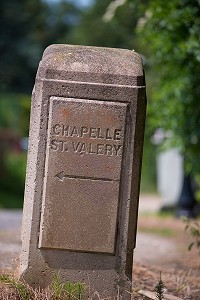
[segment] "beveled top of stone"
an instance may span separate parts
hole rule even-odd
[[[144,84],[142,60],[140,56],[134,51],[124,49],[84,46],[72,45],[58,44],[56,45],[50,45],[44,52],[37,74],[37,78],[44,79],[51,79],[71,81],[85,82],[109,84],[136,86],[143,86]]]

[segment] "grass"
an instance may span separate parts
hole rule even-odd
[[[96,292],[91,296],[89,292],[89,298],[86,292],[88,287],[83,283],[73,283],[69,281],[62,283],[60,278],[59,274],[55,274],[52,282],[47,288],[43,289],[34,289],[22,281],[17,280],[13,277],[5,274],[0,275],[0,299],[3,300],[82,300],[87,298],[89,300],[95,299],[100,300],[123,300],[119,294],[119,288],[116,292],[116,297],[110,298],[101,298],[98,292]],[[164,274],[165,279],[161,280],[161,274],[159,280],[154,276],[158,277],[156,273],[155,274],[150,270],[144,269],[143,265],[141,269],[145,274],[140,273],[139,279],[140,283],[137,288],[133,289],[132,294],[134,300],[148,299],[141,297],[141,291],[154,291],[154,298],[161,300],[165,299],[164,297],[165,293],[170,294],[172,299],[172,293],[178,296],[184,297],[184,299],[196,300],[200,299],[194,295],[199,295],[199,289],[193,290],[190,287],[190,280],[189,278],[191,270],[186,274],[184,273],[180,276],[171,275],[167,277],[168,274]],[[154,278],[147,278],[147,272]],[[144,287],[142,283],[146,284]],[[192,293],[194,296],[191,297]],[[169,281],[170,277],[172,279]],[[168,289],[169,286],[170,292]],[[142,284],[140,288],[139,286]]]
[[[59,274],[55,274],[53,280],[52,284],[50,286],[50,290],[52,293],[52,298],[53,300],[66,299],[68,300],[75,299],[81,300],[84,294],[85,290],[85,284],[83,283],[73,283],[69,281],[68,281],[65,283],[61,283],[60,277]]]
[[[3,283],[7,286],[11,287],[12,289],[11,293],[15,292],[17,298],[15,299],[20,299],[27,300],[31,299],[31,291],[30,289],[25,283],[18,281],[15,280],[14,277],[10,277],[9,275],[3,274],[4,275],[0,275],[0,282]],[[2,299],[3,300],[4,298],[3,292],[1,295]]]
[[[59,274],[55,274],[52,282],[47,288],[43,289],[37,288],[39,289],[34,289],[24,282],[16,279],[15,278],[5,274],[0,275],[0,299],[3,300],[11,299],[14,300],[82,300],[86,290],[86,287],[84,283],[73,283],[69,281],[62,283]]]
[[[146,211],[144,212],[140,212],[140,216],[143,217],[154,217],[158,219],[166,219],[174,217],[174,213],[171,211],[166,211],[150,212]]]
[[[172,212],[166,211],[162,211],[158,212],[144,212],[140,213],[139,218],[138,227],[138,231],[150,234],[153,234],[158,235],[164,237],[172,238],[177,236],[177,232],[173,225],[174,224],[170,221],[173,220],[174,222],[174,215]],[[181,232],[184,228],[180,228]],[[181,224],[178,224],[179,228]]]
[[[139,231],[141,232],[153,234],[159,235],[165,237],[173,237],[177,235],[175,231],[171,229],[162,227],[160,228],[140,228]]]
[[[162,279],[161,276],[161,271],[160,274],[160,278],[156,286],[155,287],[156,298],[159,300],[163,300],[164,298],[164,293],[166,289]]]

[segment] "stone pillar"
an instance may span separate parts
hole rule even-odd
[[[31,285],[44,287],[50,283],[55,272],[59,272],[62,281],[83,282],[90,287],[90,297],[97,290],[101,297],[116,296],[118,288],[124,299],[129,299],[131,290],[133,250],[135,246],[142,151],[146,105],[144,76],[141,59],[138,54],[133,51],[128,50],[66,45],[51,45],[45,51],[39,66],[33,92],[30,127],[29,147],[22,232],[22,248],[20,266],[20,276]]]

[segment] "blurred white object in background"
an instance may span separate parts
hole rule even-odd
[[[174,207],[177,203],[181,191],[183,180],[183,158],[180,154],[178,150],[179,149],[173,148],[162,152],[160,152],[157,157],[157,187],[162,199],[161,208],[167,208]]]

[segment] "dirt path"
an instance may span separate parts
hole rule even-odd
[[[19,255],[21,248],[20,232],[21,228],[22,211],[20,210],[0,210],[0,270],[6,272],[13,273],[16,269],[19,257]]]
[[[181,299],[200,300],[200,257],[196,248],[192,249],[192,251],[188,251],[188,246],[192,240],[190,235],[185,230],[185,225],[182,220],[169,216],[162,216],[154,213],[161,207],[160,199],[156,197],[143,196],[140,203],[138,226],[137,243],[134,255],[133,284],[136,289],[144,289],[153,291],[155,286],[158,282],[158,279],[161,271],[163,281],[165,285],[167,292],[175,296],[181,297]],[[133,299],[142,299],[136,292]]]
[[[191,240],[189,235],[185,234],[183,222],[172,217],[159,217],[155,215],[155,211],[159,208],[160,204],[157,198],[152,198],[144,197],[141,202],[139,214],[138,225],[137,243],[134,255],[134,286],[137,287],[152,290],[157,282],[161,270],[163,278],[168,285],[168,290],[178,295],[190,295],[190,299],[200,300],[200,258],[195,250],[188,252],[187,247]],[[0,210],[0,272],[14,273],[17,267],[19,260],[19,255],[21,246],[20,235],[22,212],[21,210]],[[177,292],[178,287],[182,286],[182,294]]]
[[[136,262],[143,263],[148,266],[155,266],[163,268],[163,267],[173,271],[177,269],[187,270],[192,268],[198,272],[200,267],[200,257],[196,248],[194,247],[192,251],[188,251],[189,244],[193,241],[189,233],[185,231],[185,223],[181,220],[169,215],[156,215],[155,213],[160,206],[159,201],[156,197],[153,204],[153,199],[143,197],[141,203],[138,220],[138,231],[136,248],[134,258]],[[152,202],[151,211],[149,207]]]
[[[143,197],[140,206],[138,222],[138,229],[136,247],[134,255],[134,261],[137,263],[143,264],[150,267],[154,266],[171,270],[179,269],[186,270],[191,268],[198,269],[198,264],[200,264],[199,258],[195,249],[188,253],[187,246],[190,242],[189,236],[185,234],[183,221],[168,217],[155,217],[154,213],[159,207],[159,198]],[[18,260],[21,246],[20,236],[22,212],[21,210],[0,210],[0,269],[8,270],[12,271],[16,266],[16,260]]]

